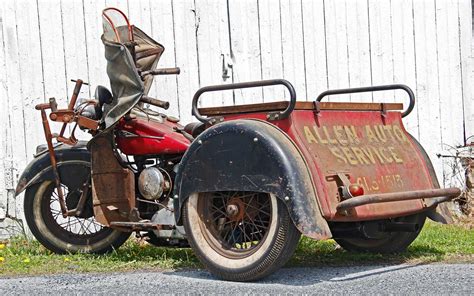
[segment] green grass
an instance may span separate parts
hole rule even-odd
[[[337,246],[333,240],[323,241],[316,241],[305,238],[301,240],[298,248],[289,264],[292,266],[307,266],[371,264],[378,263],[416,263],[445,262],[449,263],[464,262],[474,263],[474,229],[469,229],[463,226],[449,225],[443,225],[427,221],[422,231],[415,241],[409,246],[406,252],[391,255],[383,254],[355,253],[347,252]]]
[[[201,267],[191,249],[159,248],[131,239],[117,251],[107,255],[89,255],[85,254],[67,255],[57,255],[48,251],[37,242],[17,238],[10,241],[0,249],[0,275],[43,274],[77,272],[111,272],[149,269],[148,270],[191,268]],[[331,240],[318,242],[306,238],[302,239],[296,252],[288,266],[315,266],[390,263],[465,262],[474,263],[474,230],[469,230],[461,226],[443,225],[432,223],[427,223],[419,237],[409,248],[407,252],[395,255],[367,254],[360,254],[349,253],[341,249]]]

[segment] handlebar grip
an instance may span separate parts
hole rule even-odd
[[[169,102],[153,98],[146,96],[142,96],[142,99],[141,97],[140,102],[146,103],[154,106],[162,108],[166,110],[168,109],[170,105]]]
[[[179,67],[175,67],[173,68],[164,68],[147,71],[143,71],[141,74],[142,77],[148,75],[179,75],[180,73],[180,69]]]

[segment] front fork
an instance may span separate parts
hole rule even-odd
[[[37,104],[34,109],[41,111],[42,123],[49,154],[59,200],[62,216],[65,218],[70,215],[74,215],[81,212],[80,206],[84,204],[80,202],[75,210],[68,211],[65,200],[58,169],[56,157],[52,142],[52,139],[55,138],[62,142],[69,144],[75,144],[75,140],[73,134],[69,139],[65,139],[63,136],[66,126],[73,118],[65,118],[61,131],[59,135],[52,135],[48,119],[45,111],[50,108],[53,112],[57,112],[57,105],[55,99],[51,98],[49,103]],[[78,79],[75,86],[67,111],[72,112],[74,108],[77,98],[83,83],[83,80]],[[85,200],[88,190],[83,190],[80,201]]]

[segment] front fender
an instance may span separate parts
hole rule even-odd
[[[16,188],[15,197],[29,187],[45,180],[54,178],[49,153],[41,153],[31,161],[25,169],[20,177]],[[63,165],[76,161],[83,161],[90,162],[90,153],[86,147],[86,142],[78,142],[78,144],[72,147],[63,145],[55,148],[55,152],[58,168],[59,168]]]
[[[235,120],[216,125],[206,130],[196,138],[185,154],[179,166],[176,178],[174,191],[178,196],[174,202],[176,221],[181,224],[181,212],[183,204],[192,193],[220,191],[248,191],[272,193],[284,202],[296,227],[305,235],[317,239],[327,238],[331,236],[326,220],[322,217],[310,173],[299,150],[289,137],[277,127],[267,122],[255,120]]]

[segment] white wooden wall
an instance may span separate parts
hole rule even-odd
[[[426,148],[436,167],[439,177],[443,181],[443,163],[434,155],[443,150],[443,145],[461,145],[466,137],[474,134],[472,54],[471,0],[323,0],[256,0],[234,1],[202,0],[130,0],[126,1],[92,0],[44,0],[28,1],[0,0],[0,220],[7,214],[21,219],[22,199],[13,197],[18,176],[31,159],[36,146],[43,141],[39,112],[34,110],[34,105],[55,96],[61,105],[66,103],[73,87],[69,79],[80,78],[91,83],[93,88],[84,88],[82,96],[90,96],[97,84],[108,85],[101,41],[101,9],[111,5],[123,9],[131,21],[167,47],[160,63],[162,67],[180,66],[182,75],[157,78],[151,95],[171,101],[170,114],[180,116],[183,122],[191,121],[191,97],[198,88],[205,85],[282,77],[291,81],[296,88],[299,100],[314,100],[319,93],[329,88],[341,88],[404,82],[416,92],[417,104],[413,112],[405,121],[406,127]],[[252,89],[205,96],[206,105],[253,103],[280,100],[288,96],[281,88],[268,89]],[[341,96],[330,100],[369,101],[405,101],[402,93],[390,92],[382,94],[364,94]],[[223,66],[228,68],[229,78],[223,79]]]

